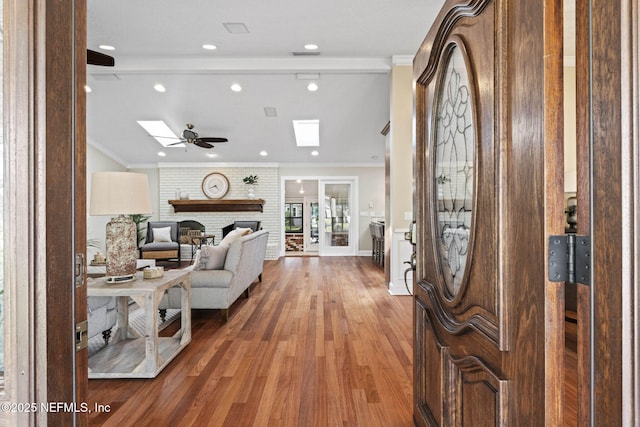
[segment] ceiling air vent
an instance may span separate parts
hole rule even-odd
[[[266,117],[277,117],[277,112],[275,107],[264,107],[264,112]]]

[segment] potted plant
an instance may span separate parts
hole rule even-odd
[[[258,176],[256,175],[250,175],[243,178],[243,182],[248,185],[248,198],[251,199],[255,199],[254,189],[254,185],[258,183]]]
[[[250,175],[243,178],[243,182],[246,184],[253,185],[257,184],[258,180],[258,176],[256,175]]]

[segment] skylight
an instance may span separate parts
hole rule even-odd
[[[153,137],[164,147],[171,145],[171,147],[185,147],[184,143],[175,144],[181,140],[166,124],[165,122],[160,120],[161,121],[137,121],[138,124],[145,129],[148,134]]]
[[[293,120],[293,125],[296,139],[296,143],[298,147],[314,146],[319,146],[319,122],[318,118],[313,120]]]

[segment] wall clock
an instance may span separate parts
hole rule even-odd
[[[203,179],[202,184],[202,189],[205,196],[211,199],[219,199],[225,196],[229,189],[229,182],[226,176],[218,172],[214,172],[209,174]]]

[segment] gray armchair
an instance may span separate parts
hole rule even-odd
[[[254,232],[261,229],[260,225],[262,221],[245,220],[241,221],[234,221],[234,223],[228,225],[222,228],[222,236],[223,238],[231,231],[237,228],[251,228]]]
[[[150,221],[148,224],[145,242],[140,248],[140,254],[142,259],[177,259],[179,263],[179,252],[180,248],[179,241],[179,231],[178,222],[174,221]],[[170,241],[156,242],[154,236],[154,229],[170,227]]]

